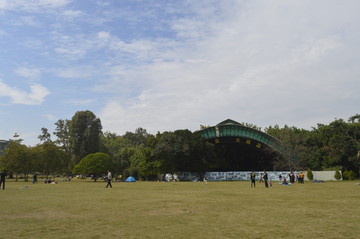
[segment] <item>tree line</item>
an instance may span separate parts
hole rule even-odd
[[[55,131],[51,134],[46,128],[42,128],[39,137],[39,144],[32,146],[23,145],[19,135],[15,135],[6,146],[0,158],[0,166],[16,177],[20,175],[27,179],[30,174],[38,173],[47,176],[80,174],[93,177],[95,180],[100,177],[108,170],[125,177],[130,175],[140,179],[149,180],[155,180],[161,175],[183,171],[196,172],[202,175],[206,172],[215,169],[221,168],[222,162],[215,145],[207,142],[198,134],[189,130],[178,130],[154,134],[149,134],[146,129],[140,128],[122,135],[111,132],[103,132],[100,119],[91,111],[77,111],[70,120],[58,120],[55,124]],[[336,119],[328,125],[320,124],[310,130],[287,126],[281,127],[277,125],[265,128],[264,132],[280,140],[286,149],[281,156],[274,158],[274,170],[303,170],[307,169],[318,170],[333,169],[359,176],[360,170],[360,115],[356,114],[346,121],[342,119]],[[261,130],[261,128],[251,124],[243,125]]]

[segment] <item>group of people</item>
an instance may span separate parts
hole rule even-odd
[[[292,171],[289,173],[289,177],[290,183],[295,183],[296,180],[298,183],[302,183],[302,184],[304,183],[304,179],[305,175],[303,172],[297,173]]]
[[[298,173],[300,174],[295,174],[292,170],[289,174],[290,183],[294,183],[296,178],[299,183],[304,183],[304,178],[305,176],[303,172]],[[265,171],[261,173],[259,181],[260,183],[264,183],[265,187],[272,187],[272,182],[271,178],[269,181],[268,173]],[[1,172],[0,173],[0,189],[2,185],[3,191],[5,188],[5,181],[7,174],[5,170]],[[111,183],[112,179],[112,174],[109,169],[107,175],[106,179],[107,183],[106,188],[111,187],[109,188],[113,188]],[[254,171],[252,171],[250,176],[251,182],[251,187],[256,187],[256,175]],[[282,184],[287,185],[289,184],[286,179],[286,177],[283,177],[280,173],[279,178],[279,180]],[[47,184],[53,183],[57,183],[50,179],[44,179],[44,183],[49,183]],[[33,179],[33,183],[37,183],[37,176],[38,175],[34,174]]]
[[[279,178],[280,185],[281,184],[286,185],[295,183],[295,178],[298,182],[299,183],[304,183],[304,178],[305,176],[303,172],[297,173],[293,173],[295,172],[291,171],[288,176],[290,181],[289,183],[286,178],[287,177],[283,177],[280,173]],[[264,183],[265,187],[272,187],[272,181],[273,180],[269,179],[268,174],[265,170],[264,172],[260,174],[259,181],[260,183]],[[251,182],[251,187],[255,187],[256,185],[256,175],[254,171],[252,171],[250,176]]]
[[[259,181],[260,183],[264,183],[265,187],[272,187],[272,181],[273,180],[269,179],[268,174],[265,170],[260,176]],[[250,176],[251,182],[251,187],[255,187],[256,185],[256,175],[254,171],[252,171]]]
[[[54,182],[56,181],[48,178],[45,178],[44,181],[45,184],[57,184],[57,182]]]

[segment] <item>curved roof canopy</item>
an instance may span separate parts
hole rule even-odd
[[[260,131],[243,125],[237,122],[230,119],[228,119],[212,127],[209,127],[199,131],[199,133],[204,139],[209,140],[213,139],[217,142],[219,142],[220,138],[225,137],[245,138],[251,140],[257,141],[256,147],[261,148],[262,144],[266,145],[272,149],[281,153],[283,152],[283,146],[281,142],[277,139],[265,133]],[[247,141],[250,142],[252,141]]]

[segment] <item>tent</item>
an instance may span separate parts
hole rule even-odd
[[[129,177],[124,181],[127,182],[136,182],[135,178],[131,176]]]

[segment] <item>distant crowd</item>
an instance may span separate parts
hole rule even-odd
[[[289,181],[288,183],[287,178],[287,177],[280,174],[279,177],[279,184],[284,185],[294,184],[296,180],[299,183],[303,184],[304,182],[305,174],[302,172],[299,173],[291,171],[288,175]],[[271,179],[269,179],[268,174],[265,170],[264,172],[260,174],[259,181],[259,183],[264,183],[265,187],[272,187],[272,185],[273,183]],[[254,171],[252,171],[250,177],[251,183],[251,187],[255,187],[256,185],[256,175]]]

